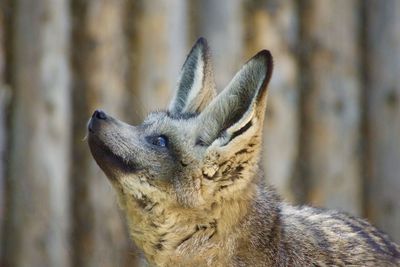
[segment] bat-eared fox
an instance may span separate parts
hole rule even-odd
[[[95,111],[88,125],[90,150],[97,163],[107,176],[117,194],[119,203],[126,216],[131,237],[151,266],[400,266],[400,247],[366,221],[335,211],[330,211],[308,207],[296,207],[282,202],[273,189],[266,185],[260,165],[260,152],[262,145],[262,132],[267,100],[267,86],[272,74],[273,64],[270,52],[263,50],[250,59],[238,72],[222,92],[217,95],[215,87],[209,49],[205,39],[200,38],[189,53],[182,68],[174,97],[166,111],[151,112],[142,124],[133,126],[120,121],[99,110]]]

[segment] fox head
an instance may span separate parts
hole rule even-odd
[[[225,205],[235,205],[252,190],[257,179],[258,164],[267,93],[266,88],[272,73],[272,57],[266,49],[258,53],[243,66],[224,90],[216,96],[215,87],[209,49],[205,40],[200,38],[189,53],[182,68],[175,95],[166,111],[151,112],[141,125],[129,125],[116,119],[101,111],[95,111],[88,125],[88,139],[91,152],[97,163],[107,176],[117,192],[122,209],[126,212],[132,236],[140,245],[147,246],[143,240],[146,230],[153,227],[170,231],[182,221],[190,220],[197,226],[217,221],[224,213]],[[146,242],[150,242],[152,237],[146,236]]]

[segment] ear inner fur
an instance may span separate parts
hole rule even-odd
[[[203,132],[201,139],[208,143],[212,143],[215,139],[219,137],[222,132],[226,132],[230,136],[246,125],[254,116],[258,117],[258,121],[262,122],[264,117],[266,97],[267,85],[271,76],[272,70],[272,58],[269,52],[265,50],[259,53],[247,62],[235,76],[230,83],[207,107],[200,115],[199,120],[201,121],[200,125],[206,125],[210,126]]]
[[[183,113],[197,113],[204,109],[207,104],[212,100],[215,95],[215,85],[212,68],[209,48],[207,42],[204,38],[199,38],[187,57],[182,69],[178,83],[176,93],[169,107],[169,111],[176,114]]]

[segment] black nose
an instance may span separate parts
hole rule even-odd
[[[96,118],[102,120],[106,120],[107,118],[107,117],[106,113],[101,110],[97,110],[93,113],[92,118]]]

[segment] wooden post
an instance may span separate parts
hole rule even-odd
[[[5,223],[5,240],[4,255],[5,265],[14,267],[23,266],[69,266],[68,243],[67,237],[69,220],[68,211],[69,189],[68,191],[70,128],[70,78],[68,53],[69,49],[69,26],[68,1],[64,0],[42,1],[18,0],[15,4],[14,22],[12,26],[13,36],[12,49],[13,53],[12,72],[13,100],[9,152],[9,171],[7,179],[7,219]]]
[[[339,0],[335,1],[323,0],[305,0],[300,2],[301,32],[302,51],[299,66],[299,73],[302,84],[302,109],[300,151],[299,159],[305,167],[303,174],[309,186],[308,199],[312,204],[347,211],[353,214],[360,214],[361,208],[362,185],[360,175],[359,131],[360,127],[360,81],[358,39],[359,41],[359,13],[355,11],[360,8],[358,1]]]
[[[128,20],[130,55],[130,65],[128,79],[128,87],[130,91],[128,110],[129,115],[135,122],[141,122],[143,118],[149,111],[153,111],[159,108],[165,109],[175,88],[179,75],[181,67],[188,52],[187,41],[186,1],[182,0],[160,1],[148,1],[142,0],[132,3],[129,10],[131,14]]]
[[[2,259],[3,237],[3,225],[5,218],[5,177],[5,160],[7,131],[6,126],[6,116],[7,106],[8,92],[5,79],[5,67],[6,63],[5,40],[6,23],[5,16],[5,7],[4,3],[0,5],[0,256],[0,266],[3,261]]]
[[[192,28],[194,33],[192,36],[196,39],[201,36],[207,39],[211,48],[211,52],[213,60],[217,88],[221,90],[228,84],[243,63],[243,50],[244,46],[243,41],[243,2],[239,0],[221,0],[217,1],[209,0],[199,0],[191,2]],[[196,41],[193,38],[192,42]]]
[[[73,156],[71,187],[73,199],[72,203],[73,221],[72,242],[73,262],[72,266],[89,267],[95,267],[132,266],[135,256],[130,246],[130,242],[124,219],[117,204],[117,200],[111,185],[91,156],[85,137],[87,133],[87,122],[94,110],[100,108],[119,119],[123,119],[125,101],[126,97],[125,80],[125,75],[127,71],[126,47],[124,31],[125,1],[115,0],[75,0],[72,4],[72,10],[74,22],[72,31],[74,48],[72,52],[74,79],[73,97],[74,101]]]
[[[368,169],[367,176],[368,199],[367,214],[369,218],[398,242],[400,242],[400,203],[399,199],[400,185],[400,71],[400,2],[395,0],[386,1],[369,1],[365,2],[366,12],[366,58],[367,120],[368,137],[367,141],[368,149],[368,158],[365,165]]]
[[[264,162],[266,178],[272,185],[276,186],[279,192],[288,200],[292,201],[296,199],[293,192],[293,178],[297,161],[298,147],[298,92],[296,55],[294,51],[297,44],[297,30],[298,26],[297,11],[295,3],[289,0],[284,0],[271,5],[264,1],[248,1],[245,6],[246,38],[246,58],[250,57],[262,49],[270,50],[274,58],[274,74],[269,86],[268,102],[264,133]]]

